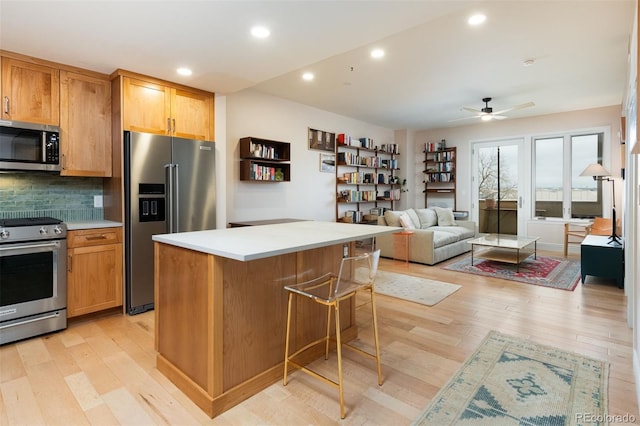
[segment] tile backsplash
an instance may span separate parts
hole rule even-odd
[[[0,173],[0,218],[14,218],[44,216],[54,217],[66,221],[103,220],[103,208],[93,208],[95,195],[103,196],[103,189],[102,178],[78,177],[64,177],[49,173],[31,172],[33,173]]]

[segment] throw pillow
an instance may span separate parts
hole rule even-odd
[[[398,227],[402,226],[400,222],[400,215],[404,212],[400,211],[396,211],[388,210],[384,212],[384,217],[386,222],[388,226]]]
[[[402,212],[400,216],[400,222],[403,228],[408,229],[414,229],[416,228],[408,213],[406,212]]]
[[[405,211],[411,220],[414,226],[414,228],[420,228],[421,224],[418,216],[416,212],[413,208],[410,208],[406,210]]]
[[[452,209],[448,208],[434,207],[437,217],[438,222],[438,226],[457,226],[453,213]]]
[[[430,208],[425,208],[423,209],[415,209],[416,213],[419,219],[419,224],[421,229],[425,229],[432,226],[436,226],[438,222],[437,216],[434,210]]]

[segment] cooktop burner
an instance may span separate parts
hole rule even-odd
[[[30,226],[53,225],[59,224],[64,221],[54,218],[50,217],[34,217],[32,218],[20,218],[4,219],[0,219],[0,227],[13,227]]]

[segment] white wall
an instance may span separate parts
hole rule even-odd
[[[376,144],[395,143],[393,130],[356,120],[249,89],[226,96],[226,200],[226,205],[225,215],[225,222],[279,218],[293,218],[334,221],[336,193],[335,174],[319,172],[319,154],[323,151],[309,150],[307,135],[309,127],[325,131],[348,134],[354,137],[372,137]],[[291,143],[291,181],[276,183],[253,183],[239,181],[239,138],[251,136]],[[400,145],[401,153],[406,152],[406,145]]]
[[[616,176],[620,177],[620,147],[618,133],[620,127],[621,105],[518,119],[508,119],[499,121],[483,122],[466,126],[451,128],[435,129],[415,132],[415,143],[416,163],[420,163],[424,159],[422,153],[425,142],[436,142],[446,138],[447,146],[456,146],[458,155],[457,166],[457,210],[471,210],[471,193],[470,189],[471,175],[471,164],[470,141],[493,140],[525,138],[526,149],[530,149],[532,136],[546,135],[556,132],[563,132],[601,127],[609,127],[612,141],[605,140],[605,152],[611,141],[611,152],[606,154],[604,166]],[[616,205],[620,205],[621,183],[617,178],[616,187]]]

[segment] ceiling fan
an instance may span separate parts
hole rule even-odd
[[[475,118],[479,118],[484,121],[489,121],[495,119],[500,120],[505,119],[508,117],[500,114],[512,111],[526,108],[535,106],[534,102],[529,102],[494,112],[492,107],[489,106],[489,102],[493,99],[490,97],[486,97],[481,100],[485,103],[485,106],[479,110],[474,108],[468,107],[462,107],[461,110],[467,111],[477,114],[470,117],[466,117],[450,120],[450,122],[469,119]]]

